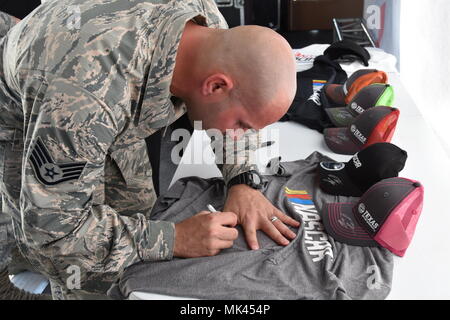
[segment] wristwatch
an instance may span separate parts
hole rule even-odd
[[[245,172],[238,175],[232,178],[227,185],[228,189],[235,185],[242,184],[248,185],[249,186],[254,189],[263,189],[267,184],[267,179],[254,170],[250,170],[252,171]]]

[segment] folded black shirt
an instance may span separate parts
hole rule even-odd
[[[297,122],[322,133],[324,129],[333,126],[324,110],[323,104],[329,103],[321,89],[320,84],[343,84],[347,79],[347,75],[340,65],[326,56],[322,55],[317,57],[314,61],[314,65],[311,69],[297,73],[297,91],[293,102],[287,113],[282,117],[280,121],[293,121]]]

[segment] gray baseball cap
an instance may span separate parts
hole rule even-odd
[[[394,90],[392,86],[388,84],[372,84],[360,90],[353,99],[346,107],[332,108],[326,108],[325,110],[331,122],[337,127],[348,127],[355,119],[355,118],[370,108],[380,106],[393,106],[394,100],[395,99]]]
[[[390,142],[395,131],[400,112],[398,109],[384,106],[372,108],[365,111],[355,119],[349,127],[337,128],[328,128],[324,130],[324,136],[327,146],[334,152],[339,154],[352,155],[375,143],[384,142]]]
[[[352,203],[329,203],[325,206],[322,216],[326,232],[337,241],[356,246],[382,246],[399,256],[404,255],[412,239],[423,207],[424,189],[420,182],[404,178],[394,178],[381,180],[364,193],[358,202]]]

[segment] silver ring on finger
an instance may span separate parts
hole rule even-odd
[[[279,218],[275,216],[274,216],[269,220],[273,223],[278,220],[279,220]]]

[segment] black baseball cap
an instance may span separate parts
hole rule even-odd
[[[346,61],[353,61],[360,60],[365,66],[369,66],[369,61],[371,57],[369,52],[363,47],[359,45],[355,42],[347,39],[335,42],[328,47],[324,52],[324,55],[329,57],[331,60]]]
[[[418,220],[422,212],[424,196],[424,188],[419,181],[396,177],[382,180],[374,185],[355,203],[328,203],[323,208],[322,217],[325,229],[329,235],[339,242],[355,246],[370,247],[382,246],[400,257],[404,255],[412,240]]]
[[[354,119],[365,111],[373,107],[382,106],[392,106],[394,101],[394,89],[388,84],[372,84],[361,89],[350,102],[346,107],[334,108],[327,108],[325,110],[331,122],[337,127],[345,127],[350,125],[354,120]]]
[[[373,185],[381,180],[394,177],[398,177],[399,172],[404,168],[407,158],[407,152],[391,143],[376,143],[362,150],[353,156],[347,163],[333,162],[321,162],[319,165],[319,170],[320,188],[328,194],[337,195],[359,197]]]
[[[353,123],[349,127],[335,128],[328,128],[324,130],[324,136],[327,146],[334,152],[339,154],[352,155],[375,143],[384,142],[390,142],[394,133],[400,113],[398,109],[390,107],[380,106],[365,111],[355,119]]]

